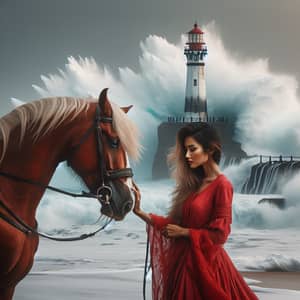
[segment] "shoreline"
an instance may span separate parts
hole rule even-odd
[[[300,291],[300,272],[266,272],[262,271],[262,272],[244,271],[240,272],[244,278],[247,277],[245,278],[256,280],[261,282],[254,283],[253,285],[266,288],[272,288],[283,289],[296,290]]]

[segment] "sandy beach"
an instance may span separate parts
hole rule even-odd
[[[127,300],[142,299],[142,270],[131,269],[124,272],[120,271],[98,272],[86,274],[82,272],[68,274],[68,272],[39,274],[35,273],[28,276],[18,285],[15,295],[14,300],[49,300],[56,299],[91,300],[96,299],[115,300],[122,299]],[[276,299],[295,300],[300,298],[300,292],[292,290],[300,290],[299,284],[300,282],[300,272],[242,272],[248,283],[259,298],[263,300]],[[151,299],[151,282],[147,281],[147,299]],[[262,281],[261,283],[253,281],[254,280]]]
[[[76,300],[89,300],[98,299],[113,300],[122,299],[126,300],[133,299],[142,299],[142,281],[137,279],[135,273],[129,272],[117,274],[92,274],[56,275],[49,274],[45,275],[30,275],[20,283],[16,290],[14,300],[49,300],[58,299],[65,300],[69,299]],[[149,294],[147,299],[151,299]]]

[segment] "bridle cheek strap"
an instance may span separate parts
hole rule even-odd
[[[123,178],[133,177],[133,173],[131,168],[125,168],[113,170],[107,170],[105,160],[103,146],[103,135],[101,127],[99,126],[99,122],[112,123],[112,118],[108,117],[100,117],[100,107],[99,104],[96,108],[96,114],[95,121],[97,144],[97,149],[98,159],[100,163],[100,185],[97,189],[97,197],[102,203],[105,197],[105,204],[109,204],[113,194],[107,191],[112,189],[107,183],[108,181]],[[112,148],[116,147],[113,143]],[[103,190],[103,195],[100,194]]]

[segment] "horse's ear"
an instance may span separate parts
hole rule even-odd
[[[125,113],[129,113],[127,112],[134,106],[132,105],[125,107],[121,107],[121,108]]]
[[[100,94],[98,99],[98,103],[102,112],[104,112],[104,113],[109,111],[110,106],[109,102],[107,98],[107,94],[108,88],[106,88],[102,90]]]

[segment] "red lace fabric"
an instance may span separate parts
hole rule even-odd
[[[152,273],[152,300],[258,300],[257,296],[253,293],[233,264],[223,247],[229,235],[232,221],[232,203],[233,189],[229,180],[222,174],[201,192],[197,194],[192,194],[186,199],[182,209],[182,219],[179,225],[189,229],[189,238],[168,239],[161,234],[161,230],[169,223],[175,223],[169,218],[150,214],[153,222],[153,226],[149,225],[147,229],[149,235]]]

